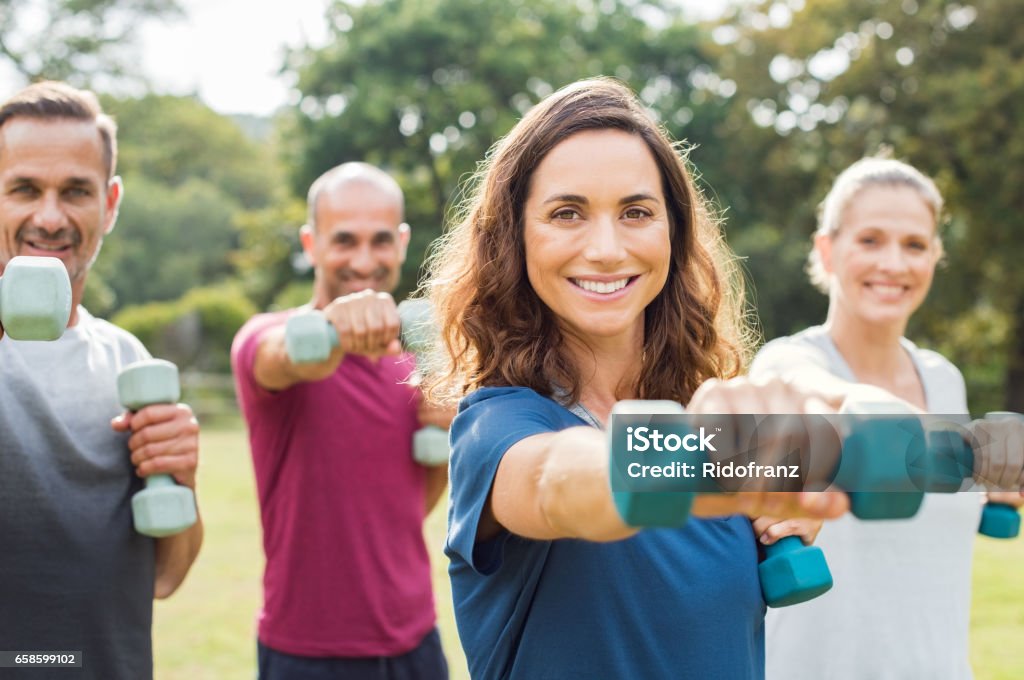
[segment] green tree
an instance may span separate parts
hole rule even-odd
[[[800,242],[809,244],[815,205],[839,170],[883,144],[936,178],[947,197],[951,219],[945,232],[949,266],[939,271],[929,304],[915,318],[915,333],[963,366],[975,408],[1001,405],[1024,411],[1024,273],[1018,265],[1024,255],[1016,223],[1024,204],[1019,188],[1024,170],[1024,140],[1016,132],[1018,115],[1024,108],[1024,40],[1016,29],[1024,18],[1024,5],[1012,0],[865,2],[807,0],[806,4],[780,1],[749,3],[735,9],[713,33],[719,40],[717,69],[738,84],[732,111],[719,132],[733,138],[722,160],[732,181],[722,188],[736,220],[759,225],[779,243],[787,263]],[[781,312],[778,333],[821,319],[817,309],[799,303],[809,286],[796,280],[771,278],[771,263],[756,274],[761,302]]]
[[[123,76],[138,76],[135,37],[144,20],[181,16],[181,6],[177,0],[1,0],[0,5],[0,61],[7,61],[27,82],[43,79],[65,80],[79,86],[87,86],[97,81],[108,83]]]
[[[290,52],[285,69],[295,75],[301,100],[285,125],[293,191],[302,196],[317,175],[337,163],[361,159],[392,171],[406,190],[408,220],[413,227],[410,262],[420,261],[427,246],[440,232],[448,204],[462,179],[472,172],[491,146],[533,104],[562,85],[586,76],[613,75],[627,81],[674,132],[690,136],[704,118],[699,109],[716,103],[704,90],[694,97],[693,73],[712,75],[698,49],[698,29],[681,21],[678,9],[670,2],[519,0],[498,3],[481,0],[379,0],[362,3],[333,2],[326,13],[331,37],[327,46]],[[405,277],[406,286],[416,283],[412,277]]]
[[[193,98],[149,95],[138,99],[104,99],[105,109],[115,116],[119,126],[119,151],[118,170],[124,180],[125,192],[116,229],[105,241],[103,252],[94,269],[90,304],[106,292],[106,313],[127,305],[178,299],[192,288],[216,283],[236,274],[234,255],[241,243],[243,230],[253,215],[268,210],[283,192],[276,160],[269,147],[249,140],[231,119],[217,114]]]
[[[119,146],[118,171],[125,176],[141,176],[170,187],[180,186],[189,181],[199,180],[219,188],[236,204],[247,210],[263,208],[270,203],[275,185],[279,182],[278,168],[269,146],[250,140],[233,119],[217,113],[194,97],[150,94],[139,98],[105,98],[104,107],[117,119]]]

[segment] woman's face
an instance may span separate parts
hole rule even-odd
[[[839,305],[839,311],[869,323],[906,323],[912,313],[921,305],[929,290],[940,251],[935,232],[937,225],[930,209],[916,189],[899,185],[876,185],[864,188],[853,196],[843,212],[839,229],[833,236],[819,236],[815,242],[824,265],[831,278],[832,304]]]
[[[671,256],[670,224],[657,163],[644,141],[637,135],[611,129],[580,132],[557,144],[540,163],[532,177],[525,208],[525,243],[527,274],[534,291],[557,316],[562,327],[591,344],[612,340],[642,344],[644,310],[666,284]]]

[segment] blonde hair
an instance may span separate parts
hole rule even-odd
[[[892,158],[866,157],[852,164],[837,177],[825,198],[818,207],[818,225],[814,235],[836,236],[840,228],[844,212],[853,199],[864,189],[875,186],[906,186],[916,191],[930,210],[937,226],[943,209],[943,199],[936,185],[931,179],[909,164]],[[812,284],[827,295],[829,291],[829,278],[816,248],[812,247],[808,259],[806,269]],[[937,228],[934,237],[941,256],[941,241]]]

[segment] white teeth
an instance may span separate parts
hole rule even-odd
[[[587,291],[605,294],[613,293],[625,287],[629,282],[629,277],[618,280],[607,282],[602,282],[572,278],[573,283]]]
[[[903,292],[904,288],[903,286],[893,285],[871,284],[871,287],[877,292],[884,295],[897,295]]]
[[[36,243],[31,243],[30,245],[35,248],[39,250],[50,251],[54,252],[63,250],[67,246],[61,245],[42,244]]]

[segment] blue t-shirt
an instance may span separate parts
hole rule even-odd
[[[452,427],[451,500],[447,546],[457,625],[473,679],[664,678],[729,679],[764,678],[764,605],[758,580],[756,543],[748,519],[737,516],[707,520],[692,519],[681,529],[648,529],[629,539],[607,544],[569,539],[550,541],[529,540],[506,532],[477,545],[476,530],[502,456],[514,443],[533,435],[584,425],[583,421],[561,405],[526,388],[482,388],[464,399]]]

